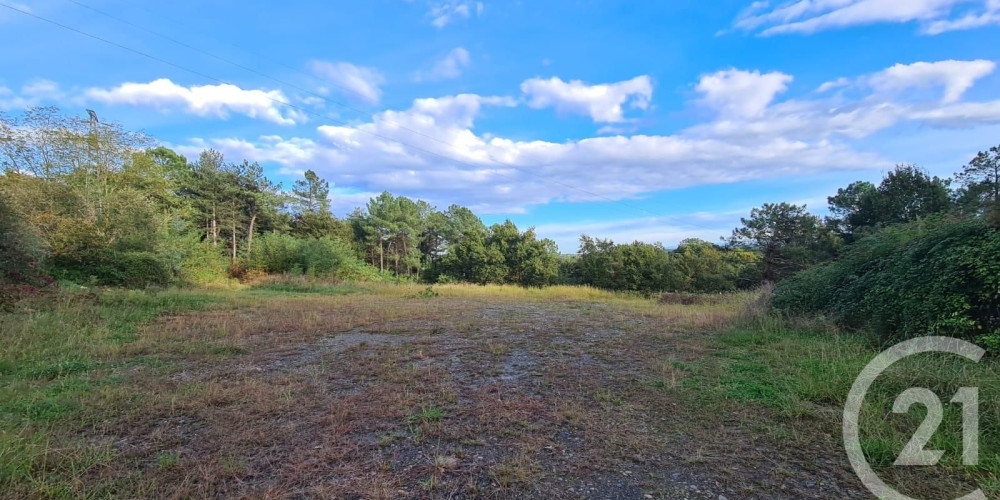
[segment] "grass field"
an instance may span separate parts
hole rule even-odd
[[[452,285],[329,285],[275,279],[255,286],[209,290],[119,291],[71,290],[23,304],[0,319],[0,498],[214,497],[451,498],[869,498],[849,467],[840,441],[841,409],[854,377],[879,349],[864,338],[786,324],[748,313],[756,297],[742,294],[663,301],[576,287],[533,289]],[[866,453],[888,481],[907,494],[953,498],[979,484],[993,497],[1000,492],[1000,412],[996,362],[976,365],[930,356],[901,363],[879,379],[869,396],[862,431]],[[946,404],[948,415],[929,447],[947,450],[942,466],[908,471],[890,465],[924,415],[891,415],[892,401],[901,390],[918,384],[950,396],[959,385],[979,385],[981,407],[980,466],[962,467],[959,406]]]

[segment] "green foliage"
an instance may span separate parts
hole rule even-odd
[[[958,196],[960,205],[967,211],[974,214],[985,214],[990,222],[995,227],[1000,227],[1000,146],[995,146],[986,151],[981,151],[964,167],[962,172],[956,174],[956,179],[962,183],[963,187]]]
[[[672,265],[670,255],[661,245],[636,242],[630,244],[616,245],[610,240],[592,239],[585,235],[581,237],[579,260],[581,282],[597,287],[610,290],[633,291],[644,293],[667,290],[678,290],[682,285],[683,278],[680,269]]]
[[[365,265],[357,259],[349,246],[339,241],[328,237],[316,238],[296,238],[290,235],[278,233],[268,233],[259,237],[250,255],[244,261],[244,266],[248,269],[264,273],[277,273],[302,274],[315,277],[336,277],[348,279],[357,279],[371,273],[362,269]]]
[[[152,286],[164,286],[170,283],[173,278],[169,264],[165,262],[157,255],[150,252],[132,251],[118,252],[111,249],[97,249],[53,255],[47,261],[51,274],[58,279],[79,283],[106,286],[119,286],[133,288]]]
[[[484,284],[513,284],[531,287],[551,285],[556,279],[559,271],[559,256],[557,247],[553,241],[546,239],[539,240],[532,228],[522,232],[509,220],[501,224],[495,224],[486,231],[473,228],[449,248],[440,265],[441,272],[456,280]]]
[[[45,281],[39,268],[39,260],[42,255],[42,251],[39,240],[24,223],[8,202],[4,190],[0,187],[0,289],[20,285],[40,285]],[[0,297],[0,305],[4,301]]]
[[[171,239],[177,252],[174,259],[175,265],[175,270],[180,282],[189,284],[200,285],[223,283],[228,279],[228,271],[229,261],[219,253],[218,249],[207,242],[201,241],[197,234],[187,234]]]
[[[950,335],[973,340],[983,335],[994,335],[1000,331],[1000,233],[980,219],[964,220],[946,217],[887,228],[859,240],[846,248],[838,260],[809,269],[778,284],[773,301],[775,308],[793,314],[824,314],[845,327],[869,330],[888,340],[930,334]]]
[[[931,176],[914,165],[897,165],[894,170],[889,172],[877,187],[869,182],[855,182],[845,188],[839,189],[836,195],[828,198],[830,210],[833,215],[831,222],[848,240],[870,231],[874,228],[913,221],[919,218],[949,210],[952,206],[949,180]]]
[[[294,201],[300,211],[325,214],[329,214],[329,183],[321,178],[312,170],[307,170],[304,174],[304,179],[295,181],[292,190]]]
[[[315,294],[326,295],[348,295],[362,291],[354,285],[336,284],[327,283],[323,281],[303,276],[295,277],[290,277],[284,276],[259,281],[254,283],[251,287],[255,290],[262,290],[270,292]]]
[[[681,242],[677,249],[671,252],[672,260],[679,269],[682,279],[679,291],[703,293],[719,293],[755,287],[761,281],[758,272],[759,256],[754,252],[738,248],[724,248],[706,241],[695,239],[686,239]]]
[[[830,257],[841,242],[838,237],[814,215],[808,213],[805,206],[799,206],[786,203],[765,204],[761,207],[753,209],[749,218],[741,218],[742,227],[734,229],[730,242],[733,247],[756,251],[761,255],[761,279],[766,282],[775,282],[793,273]]]
[[[595,239],[585,235],[581,239],[581,245],[575,271],[560,271],[576,276],[580,283],[610,290],[631,291],[646,294],[665,291],[716,293],[752,287],[759,282],[755,271],[759,260],[756,253],[738,248],[723,248],[708,242],[694,239],[683,240],[677,249],[670,251],[660,245],[638,242],[617,245],[609,240]]]

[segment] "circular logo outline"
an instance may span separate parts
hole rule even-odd
[[[939,352],[957,355],[978,363],[985,353],[984,349],[970,342],[956,338],[940,336],[929,336],[916,338],[901,342],[882,352],[866,365],[853,384],[844,407],[843,420],[843,437],[845,449],[852,467],[864,486],[877,497],[883,500],[917,500],[899,492],[881,480],[871,467],[864,455],[860,442],[859,429],[860,411],[868,390],[874,382],[889,366],[909,356],[930,352]],[[981,489],[976,490],[956,500],[987,500]]]

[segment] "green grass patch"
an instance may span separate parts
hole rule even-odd
[[[408,422],[411,424],[427,423],[439,421],[445,417],[444,409],[434,406],[421,407],[420,410],[415,412],[408,417]]]
[[[13,311],[0,313],[0,491],[10,492],[13,497],[43,497],[72,498],[80,495],[75,486],[82,474],[113,457],[110,450],[93,443],[77,443],[60,435],[88,424],[87,407],[100,406],[102,399],[112,392],[104,389],[119,384],[124,378],[114,375],[115,369],[140,365],[163,366],[165,362],[153,356],[122,358],[122,345],[137,340],[140,326],[164,314],[200,310],[229,299],[227,295],[215,292],[179,289],[142,291],[86,289],[74,286],[53,295],[30,301]],[[105,408],[111,413],[123,408]]]
[[[911,387],[925,387],[935,392],[942,401],[945,413],[943,421],[925,448],[946,451],[939,465],[957,475],[970,474],[985,488],[997,484],[1000,470],[1000,363],[995,359],[986,359],[977,364],[953,356],[932,353],[909,357],[892,366],[877,379],[867,394],[860,421],[862,449],[873,466],[883,468],[891,466],[926,415],[926,409],[918,403],[905,414],[893,413],[893,403],[899,394]],[[806,332],[740,329],[724,333],[717,338],[715,362],[700,372],[702,385],[684,385],[688,392],[697,392],[699,398],[709,398],[735,405],[757,404],[772,408],[782,418],[806,418],[823,421],[830,434],[839,436],[844,402],[855,378],[880,349],[863,337]],[[962,386],[979,387],[980,419],[979,466],[962,465],[962,405],[949,402]]]
[[[300,279],[298,280],[271,280],[258,283],[251,286],[251,290],[258,292],[270,292],[277,295],[288,294],[309,294],[332,295],[346,295],[363,292],[363,289],[353,284],[333,284],[308,280]]]

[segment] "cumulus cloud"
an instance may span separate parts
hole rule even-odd
[[[384,76],[374,68],[364,67],[345,62],[336,62],[314,61],[311,66],[316,74],[347,92],[350,97],[369,104],[379,104],[382,94],[380,86],[385,83]],[[324,88],[323,92],[329,90]]]
[[[468,94],[414,100],[407,109],[378,111],[366,122],[344,125],[319,124],[313,133],[296,136],[268,135],[255,138],[230,137],[193,139],[177,148],[192,156],[205,147],[217,148],[233,158],[246,157],[279,164],[287,175],[312,169],[353,194],[388,190],[440,204],[460,203],[483,213],[520,213],[532,206],[557,201],[581,202],[632,199],[663,190],[786,176],[806,176],[840,170],[879,169],[891,166],[891,159],[857,148],[857,141],[905,122],[932,127],[964,127],[1000,123],[1000,101],[964,102],[963,93],[991,66],[981,61],[945,61],[912,64],[834,81],[845,90],[831,95],[811,92],[778,100],[791,81],[790,75],[733,69],[704,76],[694,85],[699,94],[694,101],[717,111],[710,120],[667,135],[622,135],[631,123],[623,112],[636,99],[638,107],[650,105],[651,85],[621,86],[641,79],[600,86],[558,80],[533,80],[541,86],[526,85],[527,102],[540,98],[532,107],[549,107],[593,117],[612,135],[557,141],[507,137],[477,130],[477,123],[491,108],[517,106],[519,101],[511,97]],[[912,83],[932,80],[946,98]]]
[[[578,80],[566,82],[556,76],[549,79],[533,78],[521,83],[521,90],[528,98],[528,106],[535,109],[552,107],[561,113],[590,116],[593,121],[599,123],[620,123],[626,121],[623,107],[627,106],[631,108],[644,110],[648,108],[652,98],[653,90],[652,78],[643,74],[630,80],[615,83],[590,85]]]
[[[456,47],[450,51],[443,57],[435,62],[429,71],[417,72],[414,76],[414,80],[418,81],[432,81],[453,79],[459,77],[464,69],[468,67],[471,62],[470,53],[464,47]]]
[[[944,87],[943,103],[951,103],[960,99],[963,93],[979,79],[993,72],[996,66],[994,62],[986,60],[960,61],[953,60],[932,62],[919,62],[911,64],[897,64],[870,77],[868,83],[877,90],[893,92],[909,88]]]
[[[432,25],[438,28],[442,28],[452,23],[459,21],[468,19],[474,15],[481,16],[485,5],[481,2],[475,2],[468,0],[447,0],[431,2],[429,15]]]
[[[934,126],[972,126],[997,122],[1000,118],[995,101],[966,103],[958,102],[965,93],[977,80],[995,70],[995,62],[982,60],[970,61],[945,61],[898,64],[877,73],[850,78],[840,78],[824,84],[817,90],[821,93],[836,88],[850,89],[849,93],[810,99],[797,98],[755,107],[757,113],[720,115],[715,121],[693,126],[686,132],[699,136],[724,137],[734,141],[755,141],[762,137],[778,136],[800,140],[856,139],[866,137],[902,122],[916,122]],[[941,97],[913,91],[929,88],[942,88]]]
[[[275,159],[291,172],[312,168],[340,186],[354,186],[371,192],[386,189],[444,204],[458,202],[484,213],[522,213],[527,206],[554,201],[600,201],[625,199],[658,190],[839,169],[869,168],[888,164],[876,155],[857,152],[844,145],[829,141],[802,141],[776,137],[749,143],[683,134],[660,136],[645,135],[597,137],[561,142],[510,139],[475,132],[475,121],[484,107],[515,105],[511,98],[466,95],[416,100],[408,110],[378,112],[370,122],[353,126],[319,126],[316,139],[291,138],[258,140],[250,144],[231,140],[207,141],[194,147],[211,146],[224,151]]]
[[[266,91],[257,89],[249,90],[230,84],[192,86],[188,87],[177,84],[166,78],[161,78],[148,83],[126,83],[110,89],[91,88],[84,92],[85,98],[109,104],[126,104],[136,106],[146,106],[164,110],[180,108],[185,112],[201,116],[214,116],[226,119],[231,112],[283,125],[291,125],[305,121],[306,117],[295,109],[287,108],[282,104],[290,102],[282,92],[277,90]]]
[[[824,30],[880,23],[897,23],[920,22],[923,33],[934,35],[947,31],[973,28],[1000,23],[1000,2],[994,0],[793,0],[770,7],[767,2],[754,2],[734,22],[734,27],[746,31],[754,31],[766,36],[793,33],[807,34]],[[973,4],[973,11],[954,17],[959,6],[967,6]]]
[[[758,71],[747,71],[731,69],[702,76],[695,89],[703,95],[702,102],[725,116],[747,117],[759,114],[771,103],[777,94],[785,92],[793,77],[779,72],[774,72],[762,74]]]

